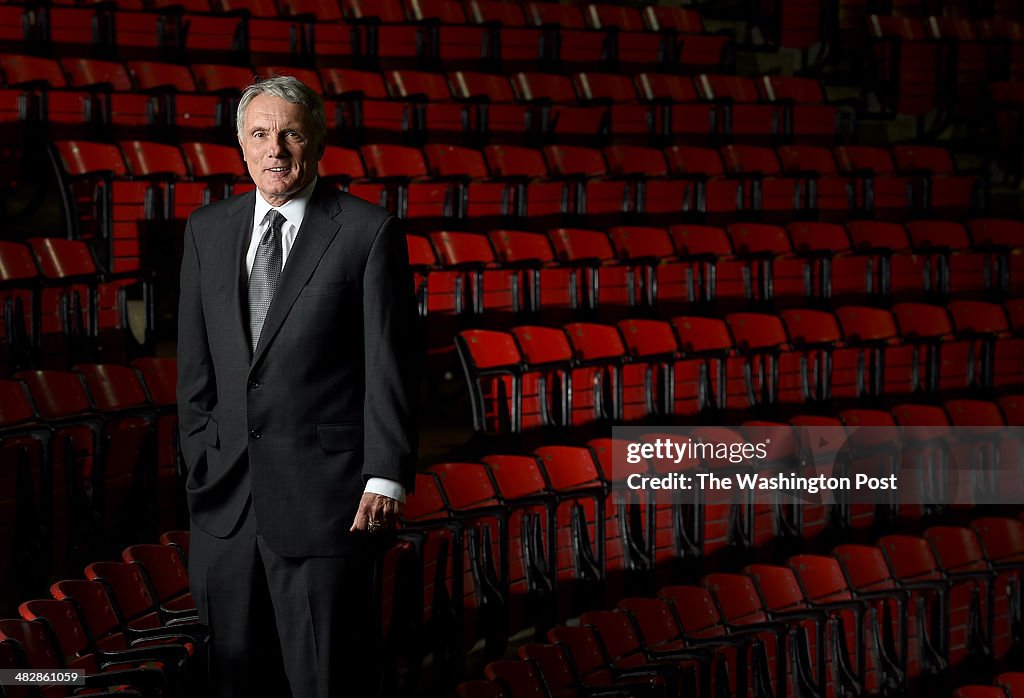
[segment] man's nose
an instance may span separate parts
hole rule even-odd
[[[281,134],[270,139],[269,154],[272,157],[281,157],[286,153],[285,142],[285,136]]]

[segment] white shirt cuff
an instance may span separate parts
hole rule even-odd
[[[405,490],[403,485],[396,481],[379,477],[369,477],[364,488],[364,493],[371,493],[391,498],[403,503],[405,502]]]

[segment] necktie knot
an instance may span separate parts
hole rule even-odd
[[[274,209],[270,209],[264,219],[270,223],[261,240],[261,244],[266,244],[270,241],[271,236],[279,238],[283,229],[283,225],[286,219],[280,212]]]

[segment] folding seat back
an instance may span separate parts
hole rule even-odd
[[[75,87],[102,87],[108,90],[114,90],[122,92],[130,92],[133,88],[131,78],[125,66],[119,62],[80,58],[62,60],[63,67],[70,79],[70,84]]]
[[[548,695],[545,685],[538,671],[531,662],[508,660],[499,660],[488,663],[484,668],[484,675],[489,680],[499,683],[510,696],[529,698],[543,698]]]
[[[95,522],[97,518],[102,521],[103,511],[102,506],[105,481],[101,478],[102,468],[98,460],[102,447],[101,429],[80,376],[74,373],[58,371],[24,371],[13,377],[25,382],[40,418],[51,425],[52,434],[48,465],[53,475],[53,522],[54,566],[61,572],[69,560],[86,555],[103,541],[103,527]]]
[[[0,619],[0,642],[15,642],[30,666],[34,668],[47,668],[64,669],[69,668],[62,653],[52,640],[50,634],[42,623],[28,621],[20,619]]]
[[[678,53],[676,57],[681,66],[691,69],[721,65],[726,60],[729,41],[726,35],[713,35],[705,31],[703,20],[698,12],[689,8],[652,6],[644,7],[644,18],[648,28],[654,31],[669,31],[682,35],[677,39]]]
[[[441,232],[430,233],[429,237],[443,265],[457,272],[468,290],[470,301],[477,312],[518,312],[525,307],[525,276],[517,270],[498,268],[494,252],[486,235],[475,233]]]
[[[133,538],[141,532],[153,532],[157,524],[155,507],[157,492],[154,488],[158,478],[156,411],[150,404],[140,377],[132,368],[105,364],[75,365],[74,370],[82,375],[93,404],[103,418],[103,436],[105,443],[103,454],[104,494],[107,519],[105,523],[110,534]]]
[[[128,173],[120,151],[115,145],[84,142],[80,141],[62,141],[55,144],[61,157],[64,168],[68,175],[75,176],[97,173],[110,173],[116,176],[123,176]]]
[[[984,582],[974,577],[965,577],[961,582],[950,578],[951,586],[946,602],[944,636],[939,643],[953,665],[987,648],[991,651],[990,638],[991,626],[986,623],[989,606]],[[879,544],[895,577],[904,583],[933,582],[947,579],[927,540],[910,535],[890,534],[879,539]]]
[[[38,283],[38,271],[30,249],[25,245],[15,242],[1,241],[0,246],[0,311],[2,315],[0,326],[0,339],[6,346],[12,365],[17,363],[16,351],[29,352],[32,346],[39,344],[35,325],[39,312],[36,287]],[[27,361],[28,356],[23,356],[20,361]]]
[[[655,263],[668,261],[675,256],[675,250],[670,237],[665,229],[656,227],[624,226],[616,226],[607,231],[620,259],[645,260]]]
[[[98,658],[89,643],[87,633],[75,608],[70,601],[62,601],[51,599],[37,599],[22,603],[19,607],[19,614],[27,621],[37,621],[45,623],[51,630],[68,663],[69,668],[78,668],[94,672],[99,668]]]
[[[659,149],[641,146],[615,145],[606,147],[604,152],[610,173],[616,176],[631,175],[653,177],[663,176],[667,174],[667,168],[663,154]]]
[[[553,24],[566,29],[584,29],[586,26],[581,8],[566,6],[561,7],[544,2],[528,2],[524,7],[524,13],[529,23],[538,26]]]
[[[959,223],[948,221],[911,221],[906,227],[912,247],[924,250],[930,249],[960,250],[967,249],[971,243],[964,226]]]
[[[318,166],[318,175],[333,180],[350,183],[354,180],[365,179],[366,173],[359,150],[327,145]]]
[[[882,16],[871,14],[868,22],[876,68],[876,78],[886,86],[886,106],[891,110],[906,114],[919,115],[939,106],[939,77],[936,66],[941,57],[938,45],[930,41],[923,22],[917,19]]]
[[[556,75],[544,73],[520,72],[513,76],[511,83],[515,90],[519,100],[529,102],[538,100],[553,103],[570,103],[576,101],[576,95],[571,79],[564,75]]]
[[[254,75],[253,69],[249,67],[224,65],[205,63],[191,64],[192,73],[201,92],[223,92],[238,95],[246,86],[252,82]]]
[[[818,555],[795,555],[788,560],[788,564],[796,573],[808,599],[813,602],[845,601],[851,599],[852,595],[838,559],[830,556]]]
[[[621,600],[617,605],[618,609],[625,611],[632,617],[642,636],[644,644],[650,648],[680,642],[680,630],[676,624],[674,615],[668,601],[660,598],[648,598],[632,597]]]
[[[818,294],[827,298],[844,297],[863,297],[877,290],[876,266],[870,256],[854,254],[846,229],[841,225],[834,223],[802,223],[790,223],[787,227],[796,253],[807,257],[812,277],[812,285]]]
[[[600,370],[600,382],[595,384],[595,391],[600,391],[601,414],[605,417],[633,420],[653,413],[653,394],[647,367],[642,364],[633,364],[625,362],[627,351],[618,329],[613,326],[590,323],[569,323],[565,328],[577,360],[588,366],[592,366]]]
[[[121,147],[130,175],[137,178],[164,176],[179,178],[187,176],[187,169],[183,155],[177,146],[136,140],[120,142]]]
[[[980,218],[969,221],[968,225],[973,240],[976,245],[1001,247],[1013,249],[1024,246],[1024,224],[1018,221],[990,218]]]
[[[94,562],[85,567],[85,575],[88,580],[101,582],[106,586],[129,628],[138,629],[158,628],[165,625],[164,616],[145,580],[140,566],[121,562]]]
[[[164,608],[179,611],[190,611],[196,609],[188,585],[188,573],[183,559],[175,548],[169,546],[154,544],[138,544],[127,547],[122,553],[122,557],[125,562],[141,565],[155,593],[157,602]]]
[[[555,145],[545,147],[543,151],[552,173],[561,176],[569,176],[598,177],[607,174],[607,170],[603,154],[597,149],[573,146]]]
[[[511,329],[527,363],[534,366],[538,366],[546,364],[570,363],[572,359],[572,351],[564,331],[560,328],[526,325],[520,325]]]
[[[504,647],[508,637],[510,564],[509,509],[501,500],[486,466],[480,463],[448,462],[433,465],[428,471],[435,475],[447,509],[459,521],[465,537],[461,552],[464,577],[464,644],[469,646],[483,638],[491,651]]]
[[[716,409],[746,409],[754,405],[760,398],[762,386],[767,391],[768,382],[755,389],[747,377],[747,371],[750,365],[747,358],[736,356],[734,350],[735,344],[725,320],[690,316],[676,316],[672,320],[684,356],[698,358],[706,362],[705,370],[709,378],[709,398]]]
[[[54,238],[31,238],[27,241],[32,248],[46,285],[42,298],[44,313],[64,315],[63,325],[67,333],[77,335],[87,331],[91,338],[104,333],[112,351],[118,338],[126,349],[136,344],[130,333],[126,307],[123,301],[128,288],[136,283],[135,275],[130,273],[122,274],[119,279],[100,284],[100,277],[96,262],[88,245],[83,240],[66,240]],[[144,299],[149,287],[143,282],[142,289]],[[148,329],[150,320],[147,316],[145,325]],[[69,312],[62,309],[67,305]]]
[[[584,16],[590,28],[599,30],[613,27],[623,31],[644,31],[645,27],[643,18],[640,9],[604,4],[590,3],[584,10]]]
[[[1012,564],[1024,559],[1024,524],[1020,520],[1006,517],[987,517],[976,518],[970,525],[979,538],[987,559],[994,564],[1008,563]]]
[[[670,602],[685,634],[695,638],[719,637],[725,635],[727,631],[714,600],[707,588],[697,586],[674,585],[660,588],[658,595]]]
[[[832,313],[825,311],[798,309],[783,310],[781,315],[786,327],[787,334],[796,346],[839,342],[842,336],[835,317]]]
[[[232,180],[241,177],[244,171],[244,166],[237,148],[213,143],[187,142],[182,144],[182,150],[187,160],[192,177],[199,179],[222,177]]]
[[[892,149],[892,156],[898,170],[904,172],[924,171],[936,175],[950,175],[955,173],[955,166],[949,151],[943,147],[914,145],[895,145]]]
[[[622,611],[604,611],[598,610],[585,613],[579,617],[581,625],[592,627],[600,639],[603,646],[613,664],[631,664],[644,663],[642,657],[643,645],[628,614]]]
[[[431,101],[446,101],[451,99],[451,94],[446,77],[442,74],[419,71],[396,71],[385,72],[385,76],[389,93],[395,97],[408,98],[412,96],[420,96]]]
[[[60,64],[56,60],[35,56],[12,54],[0,56],[0,66],[3,70],[6,84],[11,86],[26,85],[36,83],[44,85],[50,88],[61,88],[68,87],[68,82]]]
[[[1016,601],[1011,590],[1020,586],[1022,571],[1019,566],[1000,565],[994,567],[988,560],[988,552],[978,531],[973,528],[950,526],[933,526],[925,531],[925,537],[931,545],[942,568],[953,580],[964,579],[980,585],[983,589],[980,600],[972,602],[971,611],[979,613],[988,634],[985,638],[977,637],[980,632],[974,627],[972,641],[987,641],[995,657],[1003,657],[1010,651],[1014,642],[1012,626]]]
[[[552,514],[552,493],[544,473],[535,457],[528,455],[488,455],[483,458],[499,499],[508,507],[507,535],[508,565],[507,579],[509,596],[508,607],[509,629],[514,631],[537,622],[553,622],[554,614],[553,600],[556,581],[557,555],[556,531]]]
[[[416,21],[435,20],[447,24],[463,24],[467,20],[463,12],[461,3],[450,0],[409,0],[407,6],[410,17]]]
[[[554,248],[559,258],[567,262],[590,259],[608,262],[616,260],[615,253],[606,234],[600,231],[565,228],[558,228],[548,233]]]
[[[632,267],[616,263],[616,255],[607,234],[601,231],[572,228],[557,228],[548,232],[558,260],[566,265],[582,267],[586,293],[586,303],[589,308],[601,310],[602,305],[621,308],[640,304],[641,294],[638,276]]]
[[[127,641],[120,625],[120,620],[106,589],[101,582],[85,580],[61,580],[51,585],[51,593],[55,599],[73,601],[81,613],[85,623],[100,649],[111,650],[127,647]]]
[[[481,151],[452,145],[438,145],[433,144],[423,147],[432,175],[440,177],[467,177],[473,179],[486,179],[489,175],[486,162]]]
[[[664,414],[696,414],[707,407],[708,397],[706,393],[709,386],[704,363],[701,359],[683,359],[680,355],[678,341],[671,325],[666,321],[637,319],[620,321],[619,327],[633,361],[646,364],[652,375],[652,388],[658,411]]]
[[[836,176],[839,172],[832,152],[828,149],[821,146],[802,145],[785,145],[778,148],[777,152],[783,171],[789,173],[812,172],[822,176]]]
[[[506,76],[467,71],[458,71],[451,74],[450,81],[454,95],[460,99],[470,99],[474,98],[483,99],[492,103],[508,103],[515,102],[517,98],[516,92]]]
[[[896,167],[891,155],[885,148],[874,146],[839,146],[834,149],[837,163],[842,171],[848,172],[861,171],[867,171],[877,175],[891,175],[896,173]]]
[[[1009,323],[1003,307],[998,304],[981,301],[961,300],[953,300],[947,306],[957,335],[998,335],[1009,332]]]
[[[380,72],[339,68],[325,68],[320,72],[327,95],[339,97],[358,96],[367,99],[387,99],[390,95],[384,76]]]
[[[499,262],[515,267],[524,267],[528,269],[525,291],[528,295],[529,308],[543,313],[579,307],[586,300],[580,287],[581,277],[575,268],[558,266],[550,240],[547,235],[525,231],[495,230],[488,234]]]
[[[714,573],[705,576],[702,580],[702,585],[710,591],[715,600],[724,620],[728,623],[739,625],[768,622],[768,616],[762,604],[753,579],[748,575],[725,573]]]
[[[574,74],[574,82],[576,93],[582,101],[599,101],[606,100],[616,103],[629,103],[637,100],[637,93],[632,81],[628,76],[615,74],[582,72]]]
[[[126,65],[131,78],[137,88],[141,90],[170,89],[181,92],[197,92],[197,86],[188,66],[150,61],[137,60],[127,62]]]
[[[984,253],[974,251],[966,230],[962,224],[948,221],[913,221],[907,224],[908,234],[914,249],[930,257],[931,263],[936,266],[940,281],[940,292],[948,294],[991,293],[997,284],[990,280],[998,275],[997,260]]]
[[[989,571],[989,567],[981,542],[975,532],[970,528],[954,526],[933,526],[924,531],[924,537],[930,544],[942,569],[951,575],[965,572]]]
[[[511,146],[487,146],[484,150],[489,169],[494,176],[501,177],[545,177],[549,174],[543,155],[541,151],[523,147]]]
[[[726,316],[726,320],[734,339],[736,347],[742,351],[753,351],[777,348],[782,348],[788,344],[788,338],[781,319],[775,315],[759,313],[733,313]]]
[[[844,336],[848,341],[859,342],[882,341],[888,341],[898,337],[898,329],[891,314],[885,310],[854,306],[846,306],[836,310],[836,314],[842,327]]]
[[[522,429],[522,401],[520,369],[522,358],[513,336],[508,333],[489,330],[468,330],[458,333],[456,343],[470,389],[471,402],[474,412],[474,428],[478,431],[504,433],[508,431],[517,432]]]
[[[1016,698],[1021,695],[1024,695],[1024,673],[1020,672],[1008,671],[997,675],[994,679],[994,682],[1005,690],[1008,698]]]

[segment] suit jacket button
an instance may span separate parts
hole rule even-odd
[[[250,429],[250,435],[253,439],[257,439],[261,438],[262,434],[258,429]]]
[[[251,379],[248,385],[249,389],[256,389],[260,387],[260,382],[256,379]]]

